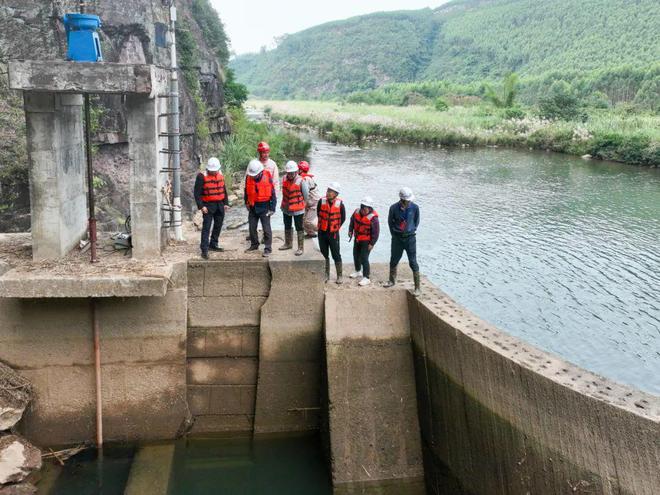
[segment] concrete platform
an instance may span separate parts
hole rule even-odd
[[[169,74],[167,70],[150,65],[107,63],[87,63],[53,60],[12,60],[8,67],[10,88],[16,90],[42,92],[112,94],[141,94],[153,96],[167,92]]]
[[[184,276],[186,262],[201,259],[198,246],[199,234],[189,224],[186,229],[186,241],[179,243],[170,243],[160,256],[146,261],[133,259],[117,251],[106,251],[103,246],[109,244],[108,235],[101,236],[99,243],[99,262],[94,264],[89,263],[89,253],[74,249],[64,259],[35,261],[32,258],[31,234],[0,234],[0,297],[9,298],[88,298],[164,296],[176,278]],[[277,249],[283,242],[283,232],[274,232],[273,252],[269,258],[262,257],[263,245],[259,251],[244,253],[249,244],[245,239],[246,232],[242,230],[224,231],[221,237],[221,245],[226,249],[223,253],[210,252],[210,261],[250,261],[267,266],[269,262],[286,261],[306,262],[323,258],[312,240],[306,241],[306,249],[303,256],[294,256],[294,250],[281,251]]]

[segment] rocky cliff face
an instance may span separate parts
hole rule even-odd
[[[3,112],[0,151],[0,231],[19,231],[29,229],[29,204],[27,192],[27,171],[21,97],[6,89],[6,60],[11,59],[65,59],[66,37],[61,18],[64,13],[77,11],[78,0],[0,0],[0,108]],[[176,0],[180,24],[190,31],[198,50],[199,66],[194,68],[197,72],[201,88],[191,91],[181,76],[181,110],[182,156],[184,204],[190,204],[192,184],[200,160],[210,145],[229,130],[224,110],[222,70],[213,51],[206,43],[192,13],[193,0]],[[145,63],[168,67],[170,60],[167,44],[169,0],[86,0],[88,12],[99,15],[102,20],[101,40],[104,60],[108,62]],[[128,214],[128,166],[126,122],[122,96],[102,96],[94,99],[93,125],[96,148],[94,166],[99,198],[99,218],[104,229],[118,230]],[[197,131],[200,120],[206,121],[203,136]],[[204,115],[200,115],[200,98]]]

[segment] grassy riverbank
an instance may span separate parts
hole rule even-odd
[[[249,103],[264,110],[277,120],[282,120],[294,125],[313,127],[330,141],[345,144],[360,144],[368,140],[448,146],[504,146],[556,151],[580,156],[588,154],[596,158],[618,161],[637,165],[660,166],[660,116],[628,112],[624,109],[593,109],[576,120],[549,120],[538,117],[529,109],[502,109],[487,105],[450,106],[442,110],[422,105],[400,106],[354,104],[326,101],[302,101],[298,100],[278,101],[256,100]]]

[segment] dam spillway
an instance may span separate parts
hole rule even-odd
[[[323,262],[310,243],[303,259],[277,254],[268,260],[242,254],[240,234],[227,235],[227,251],[206,262],[192,257],[190,246],[169,247],[157,262],[112,261],[85,268],[74,260],[56,264],[32,262],[15,255],[8,256],[0,278],[0,358],[33,382],[36,397],[19,428],[36,445],[50,446],[90,441],[94,438],[94,388],[90,298],[97,304],[101,330],[104,428],[107,441],[144,442],[173,439],[179,435],[236,434],[262,435],[321,432],[336,493],[402,493],[401,484],[434,494],[617,493],[654,494],[660,484],[660,399],[594,375],[512,337],[474,316],[425,280],[423,297],[413,298],[405,281],[394,290],[322,283]],[[3,236],[3,244],[20,253],[21,237]],[[382,278],[383,267],[374,267],[374,279]]]

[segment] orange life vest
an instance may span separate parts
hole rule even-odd
[[[372,240],[371,233],[371,225],[373,217],[378,217],[377,211],[373,210],[366,216],[362,216],[359,208],[353,213],[354,226],[353,224],[354,233],[356,241],[361,242],[366,241],[370,242]]]
[[[204,203],[221,202],[225,200],[225,183],[223,174],[219,172],[214,175],[204,172],[202,174],[204,181],[201,198]]]
[[[302,191],[302,178],[298,175],[293,181],[289,181],[288,178],[284,178],[282,185],[282,201],[281,205],[283,209],[291,213],[301,211],[305,209],[304,197]]]
[[[319,231],[334,233],[338,232],[341,227],[341,199],[337,198],[334,201],[330,202],[325,197],[321,199],[321,206],[318,212],[318,227]]]
[[[269,171],[264,170],[261,179],[257,182],[253,176],[247,176],[246,181],[246,186],[247,202],[248,206],[253,206],[257,203],[268,202],[271,200],[273,189],[272,177]]]

